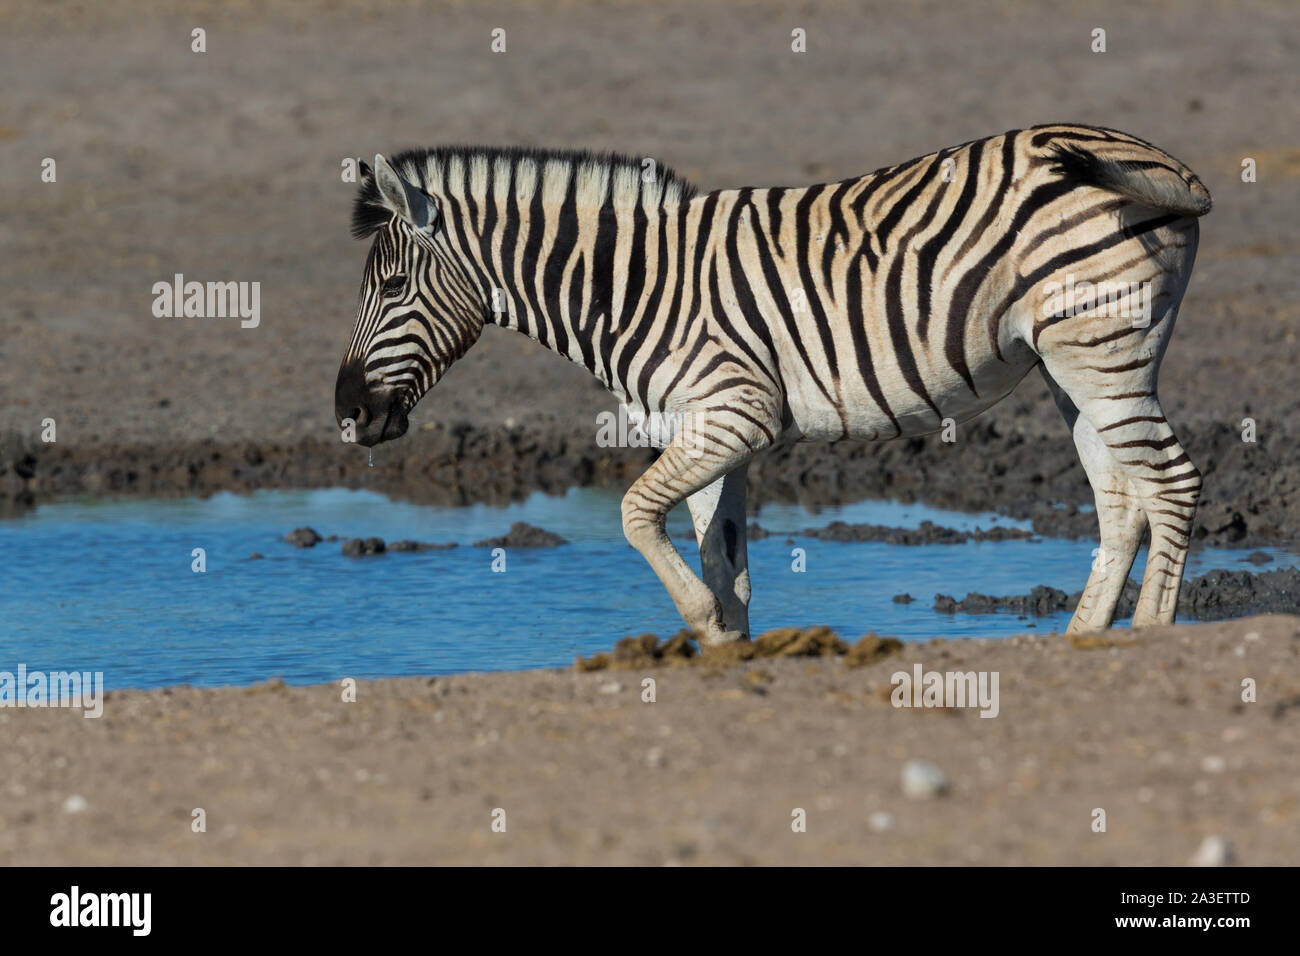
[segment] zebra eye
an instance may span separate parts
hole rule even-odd
[[[389,277],[383,284],[382,289],[382,293],[387,296],[391,296],[396,295],[402,292],[406,285],[407,277],[399,274]]]

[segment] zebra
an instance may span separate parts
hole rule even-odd
[[[1066,422],[1095,497],[1101,543],[1068,633],[1107,629],[1146,530],[1152,536],[1133,627],[1173,622],[1202,477],[1168,424],[1156,393],[1157,375],[1189,278],[1210,193],[1188,167],[1143,139],[1104,127],[1053,123],[949,147],[855,178],[805,187],[698,190],[670,170],[625,155],[527,148],[441,147],[363,161],[351,228],[355,239],[373,238],[362,279],[356,322],[336,382],[336,418],[367,447],[403,435],[413,406],[477,340],[487,322],[519,331],[591,371],[629,410],[693,422],[676,433],[622,499],[622,531],[660,578],[684,621],[706,647],[748,637],[751,589],[746,552],[746,469],[757,452],[791,441],[884,440],[922,435],[968,420],[1000,400],[1038,366]],[[666,515],[685,499],[702,559],[698,576],[665,533]],[[1121,292],[1062,303],[1059,290],[1091,284]]]

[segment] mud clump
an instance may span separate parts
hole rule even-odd
[[[385,543],[381,538],[372,537],[367,539],[355,538],[349,539],[344,542],[341,549],[341,553],[346,556],[355,557],[371,556],[385,553],[386,549]]]
[[[901,652],[903,645],[901,641],[895,638],[882,638],[874,633],[868,633],[857,642],[848,652],[845,658],[845,666],[851,668],[867,666],[892,655]]]
[[[599,653],[589,658],[577,657],[574,667],[581,672],[611,669],[633,670],[659,666],[702,666],[724,667],[764,658],[795,657],[844,657],[846,666],[855,667],[867,665],[899,651],[903,645],[899,640],[868,634],[852,647],[828,627],[820,626],[804,629],[790,627],[772,630],[751,641],[738,641],[697,651],[692,633],[684,630],[661,644],[655,635],[649,634],[621,639],[611,653]]]
[[[765,633],[750,641],[738,641],[723,645],[704,648],[702,657],[704,662],[723,666],[759,658],[841,656],[848,653],[849,645],[839,638],[829,627],[819,626],[806,629],[792,628],[780,628]]]
[[[409,540],[400,540],[388,545],[388,550],[394,552],[421,552],[433,550],[449,550],[458,547],[457,542],[444,543],[424,542]]]
[[[598,653],[589,658],[578,657],[575,661],[575,668],[580,672],[607,670],[633,670],[647,667],[679,665],[696,659],[698,653],[692,642],[694,636],[684,630],[660,644],[657,635],[650,634],[624,638],[617,642],[613,651],[609,653]]]
[[[1180,592],[1177,612],[1180,617],[1208,621],[1265,613],[1300,613],[1300,569],[1288,568],[1261,572],[1238,570],[1212,570],[1201,576],[1184,582]],[[1033,616],[1042,616],[1074,610],[1081,596],[1081,591],[1069,595],[1056,588],[1037,586],[1027,595],[1000,597],[971,593],[961,600],[942,594],[936,595],[934,609],[943,613],[987,613],[1010,612]],[[1133,615],[1140,592],[1140,583],[1130,578],[1126,582],[1117,605],[1116,617],[1122,619]]]
[[[1300,609],[1300,569],[1289,568],[1262,572],[1215,570],[1184,584],[1178,602],[1179,613],[1202,620],[1218,620],[1250,614],[1273,613],[1297,613]]]
[[[507,534],[499,537],[485,539],[474,543],[473,547],[533,548],[556,547],[570,543],[559,535],[523,522],[514,522]]]
[[[311,548],[323,540],[322,536],[310,527],[302,527],[289,532],[284,539],[287,543],[297,548]]]
[[[436,550],[449,550],[458,547],[457,543],[438,543],[409,540],[401,540],[387,544],[379,537],[345,539],[341,549],[343,555],[353,557],[370,556],[389,552],[408,553]],[[310,548],[322,541],[338,541],[337,536],[323,537],[311,528],[299,528],[289,533],[285,538],[286,542],[298,548]]]
[[[948,595],[936,594],[934,609],[942,613],[960,613],[982,614],[1002,612],[1012,612],[1037,616],[1045,616],[1072,608],[1077,602],[1079,595],[1069,595],[1061,590],[1045,586],[1037,586],[1027,595],[1000,597],[973,592],[960,600]]]

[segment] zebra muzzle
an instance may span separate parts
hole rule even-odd
[[[341,429],[350,420],[354,425],[356,442],[366,447],[399,438],[407,431],[409,421],[399,394],[391,390],[376,392],[367,387],[363,365],[359,362],[348,362],[341,367],[336,385],[336,419]]]

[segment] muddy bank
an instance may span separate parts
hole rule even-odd
[[[419,503],[448,505],[519,500],[534,491],[558,493],[572,486],[626,487],[655,459],[655,449],[600,448],[589,433],[522,426],[432,425],[402,440],[376,448],[374,467],[368,467],[365,449],[329,440],[305,440],[289,444],[195,442],[177,445],[88,446],[20,442],[12,435],[0,442],[0,514],[13,514],[43,500],[70,494],[124,494],[165,497],[272,488],[364,487]],[[966,442],[949,446],[935,437],[874,444],[794,445],[761,454],[750,468],[750,503],[795,502],[813,508],[869,498],[889,498],[964,511],[987,510],[1030,521],[1038,535],[1095,538],[1097,521],[1089,510],[1092,495],[1062,424],[1056,441],[1031,440],[1026,432],[1004,433],[994,421],[968,424]],[[1196,544],[1245,547],[1292,542],[1300,536],[1300,495],[1293,496],[1288,475],[1300,475],[1300,443],[1243,444],[1234,430],[1216,426],[1191,437],[1215,453],[1201,455],[1206,489],[1193,531]],[[867,540],[864,527],[843,540]]]
[[[1092,494],[1063,423],[1024,420],[1022,429],[1010,430],[998,422],[981,418],[963,427],[961,442],[949,445],[934,437],[876,444],[798,445],[773,451],[759,458],[751,468],[751,489],[759,499],[795,501],[811,506],[880,497],[964,511],[988,510],[1031,521],[1035,532],[1049,537],[1097,537],[1096,517],[1078,506],[1092,506]],[[1300,501],[1292,476],[1300,475],[1300,447],[1281,439],[1243,444],[1240,431],[1224,424],[1178,428],[1187,447],[1194,447],[1205,485],[1194,528],[1195,542],[1220,546],[1250,546],[1293,541],[1300,535]]]
[[[1296,865],[1300,794],[1294,755],[1300,751],[1300,617],[1272,617],[1111,635],[1103,642],[1079,646],[1057,635],[906,644],[884,657],[850,668],[844,656],[770,656],[726,666],[641,666],[584,673],[574,669],[358,682],[352,703],[338,684],[110,692],[99,720],[68,710],[0,709],[0,864],[375,864],[785,864],[1186,865],[1209,839],[1223,840],[1241,865]],[[975,707],[894,707],[892,674],[925,671],[999,674],[998,715],[986,720]],[[193,810],[202,807],[207,828],[193,832]],[[1106,831],[1093,831],[1096,808],[1106,811]],[[804,833],[791,830],[796,810],[807,820]],[[1244,678],[1254,681],[1254,698],[1243,702]],[[824,640],[799,631],[789,644]]]
[[[861,523],[832,522],[824,527],[787,532],[769,530],[754,522],[747,527],[748,540],[760,540],[774,536],[790,539],[801,537],[845,543],[875,542],[906,546],[1016,540],[1026,540],[1034,537],[1034,532],[1009,527],[978,528],[968,531],[941,526],[924,519],[916,529]]]
[[[559,434],[538,437],[522,427],[475,428],[434,426],[410,441],[376,449],[374,467],[369,466],[365,449],[336,441],[306,440],[287,445],[246,442],[230,445],[206,441],[164,448],[153,446],[37,446],[0,443],[0,514],[12,514],[63,495],[136,495],[144,497],[206,496],[221,491],[248,492],[264,488],[366,488],[422,504],[455,505],[516,502],[536,491],[560,493],[572,486],[626,485],[653,459],[643,450],[625,450],[618,456]]]
[[[1300,613],[1300,569],[1289,568],[1257,573],[1243,570],[1212,570],[1198,577],[1185,580],[1179,595],[1178,614],[1181,619],[1211,621],[1250,615],[1278,613],[1293,614]],[[994,596],[972,593],[960,600],[942,593],[935,596],[934,609],[946,613],[987,613],[1008,612],[1031,616],[1040,616],[1075,610],[1083,591],[1070,594],[1058,589],[1039,585],[1026,595]],[[1131,578],[1126,583],[1117,607],[1117,618],[1131,617],[1142,585]]]

